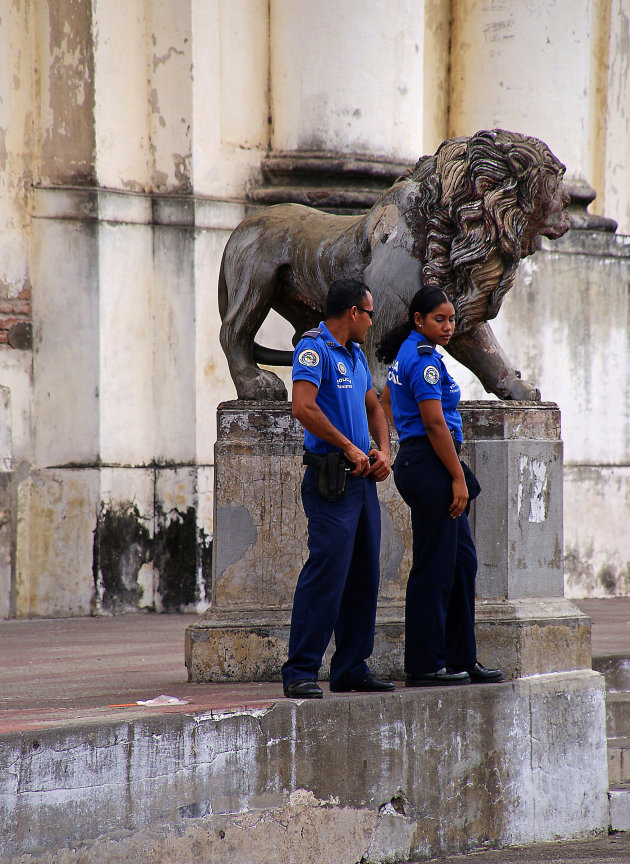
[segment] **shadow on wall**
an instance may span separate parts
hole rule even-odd
[[[118,614],[141,611],[170,612],[198,611],[199,605],[204,608],[210,603],[212,551],[212,540],[202,528],[198,528],[196,509],[190,506],[185,512],[174,510],[166,512],[158,507],[154,519],[142,518],[135,503],[121,503],[115,506],[102,506],[94,533],[93,554],[93,572],[95,588],[94,614]],[[149,527],[154,520],[155,525],[153,536]]]

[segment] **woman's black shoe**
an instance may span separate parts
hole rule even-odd
[[[448,671],[445,667],[435,672],[417,675],[409,673],[406,677],[405,686],[410,687],[432,686],[459,685],[468,684],[472,681],[467,671],[454,672]]]

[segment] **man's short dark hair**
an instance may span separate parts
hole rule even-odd
[[[326,301],[326,313],[327,317],[335,317],[342,314],[344,310],[353,306],[360,306],[366,295],[370,290],[368,286],[362,282],[358,280],[350,278],[335,279],[331,284]]]

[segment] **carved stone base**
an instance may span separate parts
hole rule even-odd
[[[479,660],[489,668],[502,668],[506,679],[591,667],[590,619],[563,597],[542,600],[524,600],[497,602],[477,601],[476,628]],[[280,681],[280,669],[287,657],[290,621],[290,611],[271,613],[238,612],[222,613],[210,610],[186,631],[186,663],[190,680],[198,682],[257,681]],[[379,609],[375,638],[375,649],[368,663],[375,674],[398,680],[404,680],[404,606]],[[321,680],[328,680],[330,659],[334,650],[334,638],[326,654],[319,676]]]
[[[296,203],[339,214],[353,214],[369,210],[381,194],[392,185],[403,172],[413,165],[359,154],[349,154],[330,152],[295,151],[271,153],[261,161],[263,183],[249,191],[249,199],[257,204],[271,205],[281,203]]]

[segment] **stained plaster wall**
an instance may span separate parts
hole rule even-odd
[[[224,242],[245,213],[247,187],[258,181],[260,160],[267,151],[316,147],[412,161],[448,136],[496,124],[541,134],[568,164],[571,176],[602,184],[594,206],[630,226],[623,154],[630,139],[627,111],[628,1],[570,3],[571,31],[564,28],[568,8],[510,4],[450,3],[437,0],[376,4],[369,17],[360,2],[313,4],[283,0],[212,0],[205,2],[82,0],[19,4],[0,0],[0,165],[0,293],[8,298],[33,291],[33,351],[0,346],[0,385],[10,388],[12,543],[6,546],[5,615],[83,614],[103,609],[104,590],[97,542],[110,515],[126,526],[131,513],[152,538],[171,524],[188,537],[191,507],[197,530],[195,608],[205,606],[204,562],[212,532],[213,452],[216,404],[235,395],[218,341],[217,274]],[[623,590],[628,553],[602,528],[568,547],[570,591]],[[119,563],[118,581],[132,586],[114,608],[162,608],[157,552],[146,550]],[[609,427],[599,425],[579,459],[570,458],[566,484],[592,483],[594,499],[612,470],[610,489],[625,487],[619,453],[600,466],[597,446]],[[526,372],[531,336],[512,326],[503,340]],[[284,347],[290,345],[290,328],[272,316],[262,327],[259,341]],[[562,112],[548,96],[558,68],[574,75],[563,86]],[[504,63],[515,49],[538,62]],[[566,512],[569,539],[580,519]],[[568,441],[577,425],[569,421],[564,434]]]

